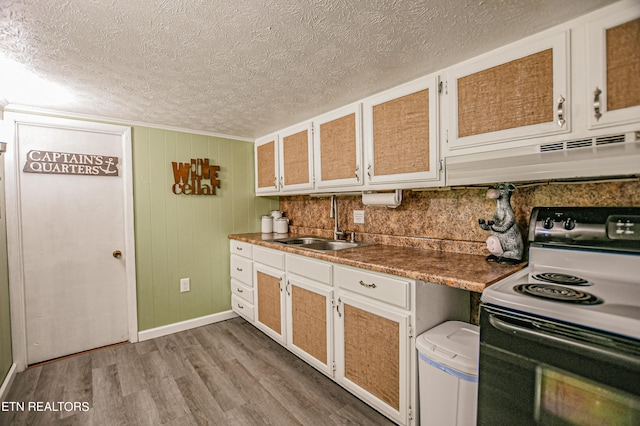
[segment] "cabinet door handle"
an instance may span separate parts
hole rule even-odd
[[[280,179],[280,188],[281,190],[284,186],[283,180],[283,176],[281,176]]]
[[[370,181],[371,179],[371,171],[372,165],[370,164],[368,164],[367,170],[367,174],[369,178]]]
[[[566,122],[564,118],[564,104],[566,100],[563,96],[560,96],[557,101],[558,104],[557,109],[557,113],[558,119],[557,123],[561,128]]]
[[[359,283],[362,286],[366,288],[375,288],[377,287],[375,283],[371,283],[371,284],[363,282],[365,281],[360,280]]]
[[[342,317],[342,314],[339,309],[341,301],[340,297],[336,305],[336,311],[338,315],[339,318]]]
[[[594,110],[594,116],[597,122],[602,115],[600,111],[601,106],[600,101],[600,96],[602,92],[597,86],[594,92],[594,100],[593,104]]]
[[[289,289],[291,285],[289,281],[287,281],[287,286],[286,284],[285,289],[286,291],[288,296],[291,296],[291,293]]]
[[[277,191],[278,188],[278,180],[277,176],[275,177],[274,178],[274,186]]]
[[[357,180],[357,182],[360,182],[359,169],[359,165],[357,165],[355,171],[355,176]]]

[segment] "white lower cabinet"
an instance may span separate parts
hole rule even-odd
[[[233,309],[269,336],[399,425],[419,425],[418,369],[415,339],[421,333],[445,321],[452,320],[467,321],[469,316],[469,292],[449,287],[336,264],[254,245],[252,249],[253,259],[253,287],[234,278],[244,271],[233,271],[231,280]],[[242,264],[235,258],[234,265]]]
[[[286,344],[285,311],[285,294],[284,290],[285,282],[285,272],[256,262],[254,266],[255,300],[255,325],[272,338],[282,344]]]
[[[231,291],[232,294],[231,301],[232,310],[240,315],[249,321],[254,322],[254,300],[253,281],[252,246],[248,244],[232,240],[230,244],[230,250],[231,254],[230,259]]]
[[[287,346],[291,351],[328,376],[333,377],[333,322],[332,311],[333,289],[328,286],[290,274],[287,278],[286,294],[287,298]]]
[[[410,312],[386,306],[363,297],[339,291],[337,300],[335,330],[336,366],[336,380],[343,386],[380,411],[393,420],[401,424],[407,424],[410,416],[409,397],[410,387],[408,374],[410,370]]]

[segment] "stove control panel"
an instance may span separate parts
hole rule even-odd
[[[612,215],[607,220],[607,236],[612,239],[640,241],[640,216],[628,215]]]
[[[537,207],[532,210],[530,222],[528,241],[534,245],[541,245],[630,252],[640,253],[640,207]]]

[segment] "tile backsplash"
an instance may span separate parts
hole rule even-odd
[[[344,230],[356,231],[356,240],[482,255],[490,254],[484,245],[489,233],[478,226],[478,218],[492,219],[496,205],[495,200],[486,199],[486,188],[455,189],[418,191],[404,190],[402,204],[396,208],[363,206],[360,195],[338,195],[339,227]],[[529,217],[534,206],[640,206],[640,180],[625,181],[578,183],[559,183],[516,186],[511,201],[522,235],[526,239]],[[332,235],[334,220],[329,217],[330,207],[330,197],[293,196],[280,198],[280,208],[291,221],[290,232],[328,236]],[[364,210],[365,224],[354,224],[353,210]]]

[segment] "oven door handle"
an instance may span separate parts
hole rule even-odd
[[[620,362],[629,363],[640,368],[640,359],[629,355],[600,347],[586,344],[572,339],[566,336],[561,337],[541,331],[533,330],[523,327],[515,325],[500,319],[491,313],[489,316],[489,323],[495,328],[503,332],[510,334],[518,334],[522,337],[527,339],[550,344],[557,347],[562,347],[573,351],[580,354],[589,353],[597,357],[605,357]]]

